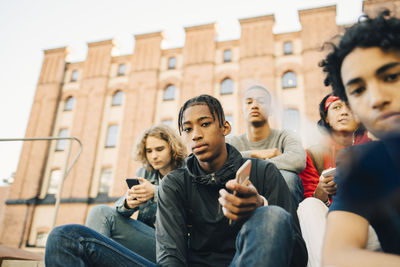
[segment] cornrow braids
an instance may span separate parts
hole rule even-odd
[[[333,50],[326,56],[327,57],[318,64],[326,74],[324,82],[326,86],[332,85],[334,94],[347,103],[348,102],[341,76],[341,68],[344,58],[353,51],[357,47],[363,48],[378,47],[385,51],[395,48],[396,49],[400,49],[400,19],[390,16],[390,11],[386,9],[380,12],[378,16],[374,18],[372,18],[366,15],[361,16],[358,22],[347,29],[337,45],[330,41],[323,46],[330,46]]]
[[[223,109],[221,104],[218,99],[212,96],[204,94],[197,96],[186,101],[179,111],[178,121],[178,125],[179,133],[181,134],[183,130],[183,114],[185,110],[189,107],[197,105],[207,105],[214,120],[215,120],[217,116],[218,122],[218,124],[220,128],[224,125],[225,119],[225,117]]]

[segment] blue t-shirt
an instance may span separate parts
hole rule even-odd
[[[382,248],[384,252],[396,254],[400,254],[400,136],[391,136],[380,141],[376,141],[343,149],[337,157],[337,174],[334,179],[338,186],[337,193],[333,198],[333,202],[330,211],[338,210],[351,212],[359,215],[367,219],[376,232]]]

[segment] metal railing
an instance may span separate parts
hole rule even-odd
[[[57,191],[56,198],[55,206],[54,215],[51,227],[52,230],[55,226],[59,208],[64,182],[65,179],[74,165],[78,159],[82,151],[82,144],[80,140],[74,136],[70,137],[56,137],[51,136],[47,137],[43,137],[23,138],[0,138],[0,142],[24,141],[34,141],[57,140],[71,140],[67,147],[67,151],[64,166],[64,172]],[[68,163],[70,155],[72,143],[75,140],[79,145],[79,149],[76,155],[73,159],[70,165],[68,167]]]

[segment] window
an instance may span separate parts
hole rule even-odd
[[[108,193],[110,190],[112,182],[112,169],[110,168],[106,168],[101,171],[100,179],[99,192],[99,193],[108,194]]]
[[[78,74],[78,70],[74,70],[73,72],[72,70],[71,80],[69,81],[73,82],[77,81]]]
[[[110,125],[108,128],[106,143],[105,147],[115,147],[117,143],[118,127],[118,125]]]
[[[233,82],[230,78],[225,78],[221,83],[220,90],[220,94],[223,95],[228,94],[232,94],[233,92],[234,83]]]
[[[122,91],[118,91],[113,95],[112,102],[112,106],[118,106],[122,105],[124,93]]]
[[[296,109],[286,109],[284,110],[283,119],[283,128],[286,129],[290,130],[294,132],[299,132],[300,128],[300,120],[299,111]]]
[[[176,58],[174,57],[170,57],[168,60],[168,69],[175,69],[176,67]]]
[[[71,95],[70,98],[69,96],[65,102],[64,111],[71,111],[73,109],[74,103],[74,99]]]
[[[125,75],[126,67],[126,65],[124,64],[120,64],[118,68],[118,76],[122,76]]]
[[[62,140],[57,140],[56,151],[63,151],[65,150],[66,142],[68,140],[64,139],[60,139]],[[59,132],[58,137],[67,137],[68,135],[68,131],[69,133],[68,129],[61,129]]]
[[[224,62],[231,62],[232,60],[232,54],[231,50],[227,49],[228,50],[224,50],[223,57]]]
[[[285,55],[289,55],[293,53],[292,48],[292,42],[288,41],[289,42],[284,42],[283,49],[284,47],[284,53]]]
[[[175,93],[176,87],[173,85],[168,85],[164,91],[163,101],[164,100],[173,100],[175,97]]]
[[[58,192],[58,188],[61,181],[62,175],[61,170],[52,170],[50,176],[50,180],[47,192],[47,194],[55,194]]]
[[[285,88],[293,88],[297,86],[296,74],[292,72],[289,71],[284,74],[282,78],[282,87]]]
[[[173,127],[173,121],[170,119],[166,119],[168,120],[163,120],[162,123],[168,125],[168,126]]]
[[[233,134],[234,130],[234,125],[233,116],[231,115],[226,115],[225,118],[225,120],[229,122],[231,126],[231,133],[227,136],[231,136]]]
[[[49,234],[45,232],[39,232],[37,235],[35,245],[37,247],[42,247],[44,248],[46,244],[47,240]]]

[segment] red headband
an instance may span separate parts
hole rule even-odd
[[[325,111],[327,111],[328,107],[334,102],[340,99],[338,98],[340,97],[338,97],[334,95],[331,95],[326,99],[325,104]]]

